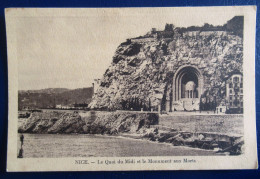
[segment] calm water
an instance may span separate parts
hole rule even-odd
[[[191,156],[198,155],[217,155],[212,151],[207,151],[199,149],[195,149],[186,147],[176,147],[169,144],[157,143],[139,139],[132,139],[119,137],[94,135],[78,134],[61,135],[59,134],[24,134],[24,143],[23,148],[24,152],[23,154],[24,158],[33,158],[42,157],[47,158],[70,157],[119,157],[142,156],[172,156],[187,155]],[[20,149],[19,135],[18,138],[18,145]]]

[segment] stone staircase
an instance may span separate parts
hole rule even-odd
[[[184,111],[183,104],[183,102],[181,101],[177,101],[173,103],[173,110],[176,111],[174,110],[179,111]]]
[[[181,100],[176,102],[173,104],[173,108],[177,111],[182,111],[186,110],[188,111],[199,110],[199,101],[198,97],[197,99],[192,99],[186,98],[188,99],[181,99]]]

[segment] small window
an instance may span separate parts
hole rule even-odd
[[[244,87],[243,86],[243,83],[240,83],[240,88]]]
[[[230,102],[230,106],[232,106],[232,102]]]
[[[243,106],[243,102],[239,103],[242,105],[240,106]]]
[[[222,112],[222,108],[220,108],[220,112]]]
[[[233,87],[232,83],[229,83],[229,88],[233,88]]]
[[[236,98],[233,104],[234,106],[238,106],[239,104],[239,102]]]
[[[241,89],[240,92],[243,93],[243,89]]]
[[[232,96],[230,96],[230,100],[232,100]]]
[[[239,78],[238,77],[234,77],[233,79],[233,83],[234,81],[235,83],[239,81]]]
[[[230,89],[230,93],[232,93],[232,89]]]

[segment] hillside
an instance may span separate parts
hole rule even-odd
[[[52,108],[57,105],[59,104],[63,105],[70,106],[76,103],[79,104],[85,103],[89,104],[91,100],[93,93],[93,89],[94,88],[90,87],[88,88],[84,88],[69,90],[71,89],[61,88],[52,88],[37,90],[19,91],[18,94],[18,101],[19,109],[23,109],[24,107],[35,108]]]
[[[26,92],[35,93],[45,93],[47,94],[60,93],[67,91],[69,91],[69,89],[65,88],[45,88],[47,89],[33,90],[20,90],[19,93],[28,93]]]

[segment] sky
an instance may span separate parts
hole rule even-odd
[[[176,27],[186,27],[194,25],[202,26],[205,23],[216,25],[222,25],[239,13],[235,11],[226,12],[219,9],[214,12],[210,9],[191,9],[187,11],[172,9],[142,9],[136,10],[132,8],[130,9],[117,9],[116,11],[108,10],[89,10],[87,9],[78,11],[74,9],[72,13],[60,13],[53,15],[44,12],[34,15],[23,15],[16,18],[16,35],[17,49],[19,90],[32,90],[48,88],[66,88],[73,89],[77,88],[90,87],[95,79],[102,78],[105,71],[112,62],[112,58],[118,46],[127,39],[144,35],[154,27],[159,30],[163,30],[166,23],[172,23]]]

